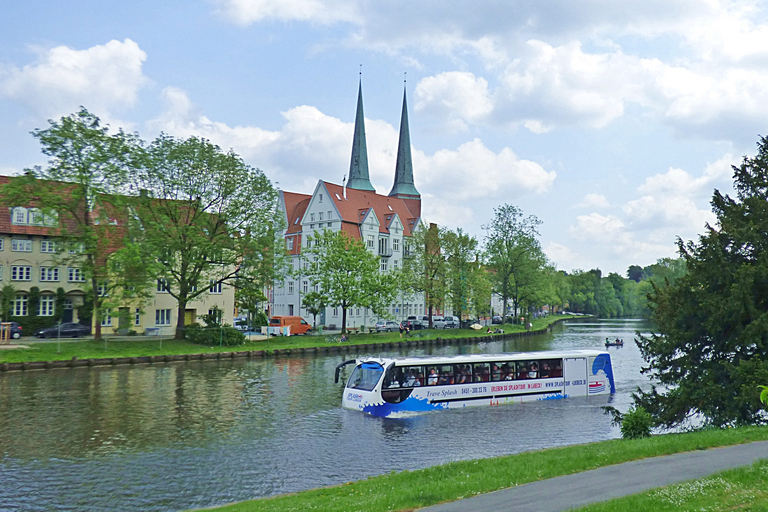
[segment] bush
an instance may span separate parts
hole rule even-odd
[[[621,434],[624,439],[639,439],[651,436],[651,431],[653,427],[653,417],[642,407],[637,407],[629,410],[623,417],[621,423]]]
[[[231,326],[226,325],[221,327],[210,328],[204,328],[196,323],[190,325],[185,328],[185,335],[186,339],[193,343],[208,346],[215,346],[219,345],[226,346],[232,346],[241,345],[246,342],[246,338],[243,333]]]

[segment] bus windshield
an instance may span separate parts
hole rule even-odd
[[[347,387],[357,389],[368,391],[373,390],[379,381],[384,371],[383,367],[380,364],[372,362],[364,362],[355,368],[348,382]]]

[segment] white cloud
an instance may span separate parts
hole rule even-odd
[[[456,150],[440,150],[429,158],[414,154],[414,168],[419,170],[415,178],[416,184],[424,183],[428,186],[438,188],[444,197],[461,200],[482,198],[518,197],[522,194],[543,193],[550,189],[556,177],[555,171],[547,171],[539,164],[532,161],[519,159],[510,148],[504,148],[498,153],[491,151],[477,138],[463,144]]]
[[[130,39],[126,39],[122,42],[115,40],[83,50],[77,50],[64,46],[45,49],[36,48],[37,62],[21,67],[11,66],[0,69],[0,95],[22,104],[38,116],[52,118],[76,111],[81,105],[104,117],[109,117],[111,112],[132,106],[137,102],[139,90],[149,82],[143,74],[142,66],[147,54],[139,48],[138,44]]]
[[[575,262],[574,268],[581,266],[578,262],[582,260],[581,256],[575,251],[569,247],[556,242],[548,242],[543,248],[543,250],[549,260],[558,268],[562,269],[562,264],[567,262],[573,266]]]
[[[292,21],[303,21],[324,25],[339,22],[359,21],[357,10],[357,2],[338,0],[215,0],[216,11],[225,18],[239,25],[249,25],[257,22],[275,20],[283,22]]]
[[[467,128],[466,122],[477,122],[481,120],[491,112],[493,106],[488,93],[488,84],[485,79],[475,77],[472,73],[464,72],[445,72],[436,76],[423,78],[417,85],[415,90],[416,102],[416,110],[447,119],[452,129],[459,131]]]
[[[596,208],[607,208],[611,206],[609,201],[604,195],[600,194],[592,193],[588,193],[580,202],[575,205],[575,207],[580,208],[585,208],[589,209]]]

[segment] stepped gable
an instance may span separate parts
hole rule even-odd
[[[418,219],[409,209],[404,201],[395,197],[385,196],[371,192],[346,188],[347,198],[344,198],[342,186],[327,182],[323,182],[331,197],[342,219],[342,230],[356,239],[360,239],[360,224],[371,207],[378,220],[380,233],[388,234],[390,225],[393,215],[397,214],[404,228],[404,235],[409,237]]]

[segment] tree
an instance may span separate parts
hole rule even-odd
[[[406,242],[408,249],[403,261],[403,268],[408,277],[408,281],[416,292],[423,293],[429,319],[429,328],[432,328],[432,318],[435,308],[441,308],[444,302],[446,293],[446,260],[442,248],[445,230],[440,228],[435,224],[430,224],[429,228],[421,226],[413,231],[411,239]]]
[[[446,282],[447,298],[453,312],[462,317],[469,311],[471,304],[471,294],[478,278],[478,270],[480,266],[477,240],[459,229],[455,231],[446,230],[443,234],[443,251],[446,263],[445,278]]]
[[[105,236],[105,227],[116,221],[108,213],[115,208],[136,164],[139,144],[137,136],[126,134],[121,130],[111,135],[107,126],[102,124],[98,117],[83,109],[57,121],[50,120],[48,129],[36,129],[32,133],[42,146],[42,152],[50,158],[48,166],[29,169],[6,185],[2,193],[8,203],[14,206],[33,205],[36,223],[45,228],[61,243],[60,262],[78,267],[80,278],[89,285],[96,316],[94,334],[95,339],[101,339],[101,298],[98,292],[99,286],[108,279],[107,257],[116,250],[114,236]]]
[[[347,310],[352,307],[369,308],[377,314],[384,312],[396,294],[396,281],[389,274],[380,272],[380,258],[368,250],[362,241],[353,239],[343,231],[337,232],[325,229],[311,238],[312,246],[304,249],[307,257],[307,267],[302,271],[313,286],[318,285],[323,303],[331,307],[340,307],[342,311],[342,333],[346,333],[346,324]]]
[[[312,314],[313,318],[313,329],[317,329],[316,317],[324,310],[326,306],[324,302],[326,298],[319,292],[313,291],[306,294],[302,299],[302,307],[305,308],[308,313]]]
[[[277,202],[277,192],[262,172],[249,166],[233,151],[225,152],[209,141],[193,137],[183,140],[161,134],[147,149],[144,167],[135,182],[133,216],[133,242],[154,257],[158,286],[162,286],[178,303],[177,339],[184,338],[186,306],[196,298],[214,291],[218,292],[222,286],[250,286],[271,282],[281,268],[282,240],[275,235],[281,228]]]
[[[503,305],[503,315],[506,321],[509,299],[513,298],[514,307],[517,312],[523,288],[532,284],[538,271],[542,268],[546,261],[537,238],[539,234],[537,228],[542,222],[532,215],[524,218],[522,210],[512,205],[506,204],[494,209],[494,217],[490,224],[483,228],[489,230],[485,245],[486,256],[495,292],[501,294]]]
[[[627,276],[629,279],[639,283],[645,276],[643,268],[637,265],[631,265],[627,271]]]
[[[765,422],[756,389],[768,379],[768,220],[768,141],[760,138],[757,156],[744,159],[740,167],[734,167],[735,199],[715,190],[711,204],[717,219],[716,226],[707,226],[697,243],[678,240],[678,251],[686,263],[687,273],[673,283],[653,281],[650,306],[657,332],[640,338],[638,345],[648,365],[642,370],[654,380],[654,386],[649,392],[637,392],[635,402],[653,415],[658,424],[671,426],[683,423],[693,415],[703,417],[706,422],[717,426]]]

